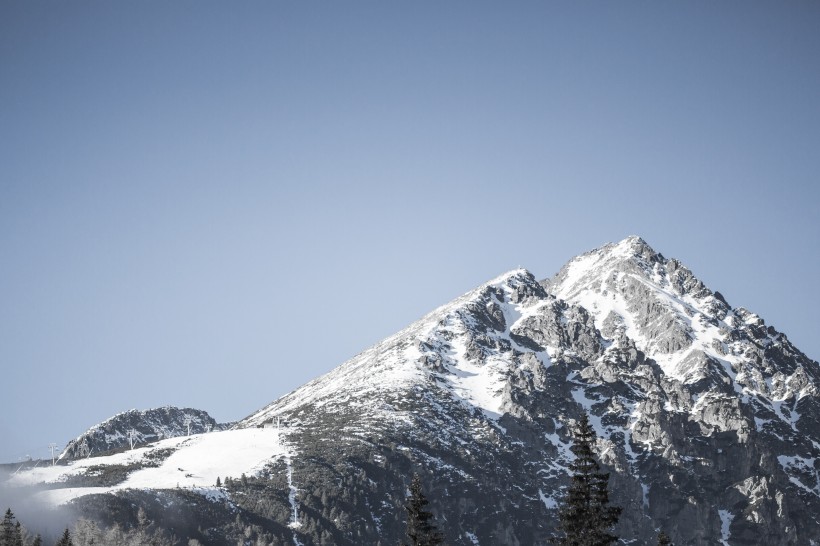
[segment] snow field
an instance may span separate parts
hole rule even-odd
[[[210,497],[221,497],[221,491],[215,487],[217,477],[223,479],[227,476],[238,478],[242,474],[255,475],[274,459],[285,457],[289,461],[293,454],[284,440],[284,431],[273,428],[249,428],[215,432],[160,441],[150,446],[108,456],[90,458],[71,462],[66,466],[43,467],[17,473],[8,480],[8,486],[45,485],[58,487],[40,493],[40,498],[50,504],[62,504],[79,497],[91,494],[108,493],[126,489],[164,489],[187,488],[199,491]],[[81,476],[97,465],[124,465],[149,463],[151,454],[163,449],[174,449],[173,453],[155,467],[142,468],[131,473],[122,483],[108,487],[83,487],[59,488],[60,483],[74,476]]]

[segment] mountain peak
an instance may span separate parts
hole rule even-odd
[[[644,239],[636,235],[632,235],[617,243],[604,246],[603,249],[611,249],[610,252],[613,255],[621,255],[633,257],[643,257],[645,258],[658,257],[659,255]]]
[[[666,260],[661,254],[656,252],[642,237],[632,235],[616,243],[610,243],[580,255],[572,259],[551,279],[544,281],[545,285],[557,296],[563,299],[570,299],[577,293],[588,289],[592,286],[598,286],[606,279],[617,273],[631,273],[651,278],[654,264],[665,264]]]
[[[606,338],[617,340],[623,335],[634,342],[637,349],[656,362],[668,378],[674,378],[685,384],[700,384],[707,389],[715,385],[728,392],[741,392],[744,388],[766,396],[778,396],[770,386],[750,386],[750,365],[742,355],[751,354],[758,346],[769,347],[784,343],[784,338],[772,329],[767,329],[761,318],[741,308],[733,309],[720,294],[712,291],[678,260],[665,258],[653,250],[641,237],[631,236],[615,244],[611,243],[572,259],[551,279],[543,283],[549,292],[568,303],[581,306],[592,315],[596,326]],[[753,372],[767,378],[771,370],[764,369]],[[798,366],[792,365],[784,368],[784,373],[794,373]]]
[[[581,256],[594,255],[598,256],[602,260],[607,262],[618,263],[626,261],[641,265],[659,263],[657,262],[665,263],[666,259],[662,254],[656,251],[640,236],[632,235],[616,243],[609,243],[587,253]]]
[[[522,267],[519,267],[514,269],[510,270],[483,284],[473,291],[482,289],[483,287],[502,284],[512,279],[524,280],[523,279],[535,278],[530,271]]]

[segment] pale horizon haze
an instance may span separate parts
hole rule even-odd
[[[541,279],[554,275],[571,257],[634,234],[668,257],[678,258],[712,290],[760,315],[815,361],[820,358],[818,331],[820,244],[820,4],[816,2],[412,2],[40,2],[6,1],[0,5],[0,359],[4,387],[0,402],[0,463],[49,456],[48,443],[64,445],[87,428],[121,411],[171,405],[204,409],[220,422],[239,420],[483,282],[520,265]]]

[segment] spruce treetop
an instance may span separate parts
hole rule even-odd
[[[424,508],[430,503],[423,494],[421,482],[420,478],[418,474],[414,474],[410,487],[410,496],[405,506],[407,513],[407,535],[410,540],[410,546],[435,546],[443,544],[443,535],[438,530],[433,521],[433,514]]]
[[[611,528],[617,523],[622,508],[609,505],[609,496],[608,487],[609,473],[602,473],[593,450],[597,436],[589,421],[587,414],[583,413],[573,432],[574,441],[571,450],[576,459],[568,466],[572,476],[563,504],[559,511],[559,536],[553,538],[552,542],[561,546],[607,546],[617,541],[618,537],[610,533]]]

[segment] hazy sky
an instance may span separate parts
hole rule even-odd
[[[206,409],[220,422],[242,418],[462,293],[519,264],[544,279],[577,254],[636,233],[665,255],[679,258],[734,306],[745,306],[785,333],[814,360],[818,359],[820,119],[820,3],[814,2],[214,2],[0,2],[0,362],[4,387],[0,402],[0,462],[47,454],[48,442],[61,444],[116,412],[171,404]]]

